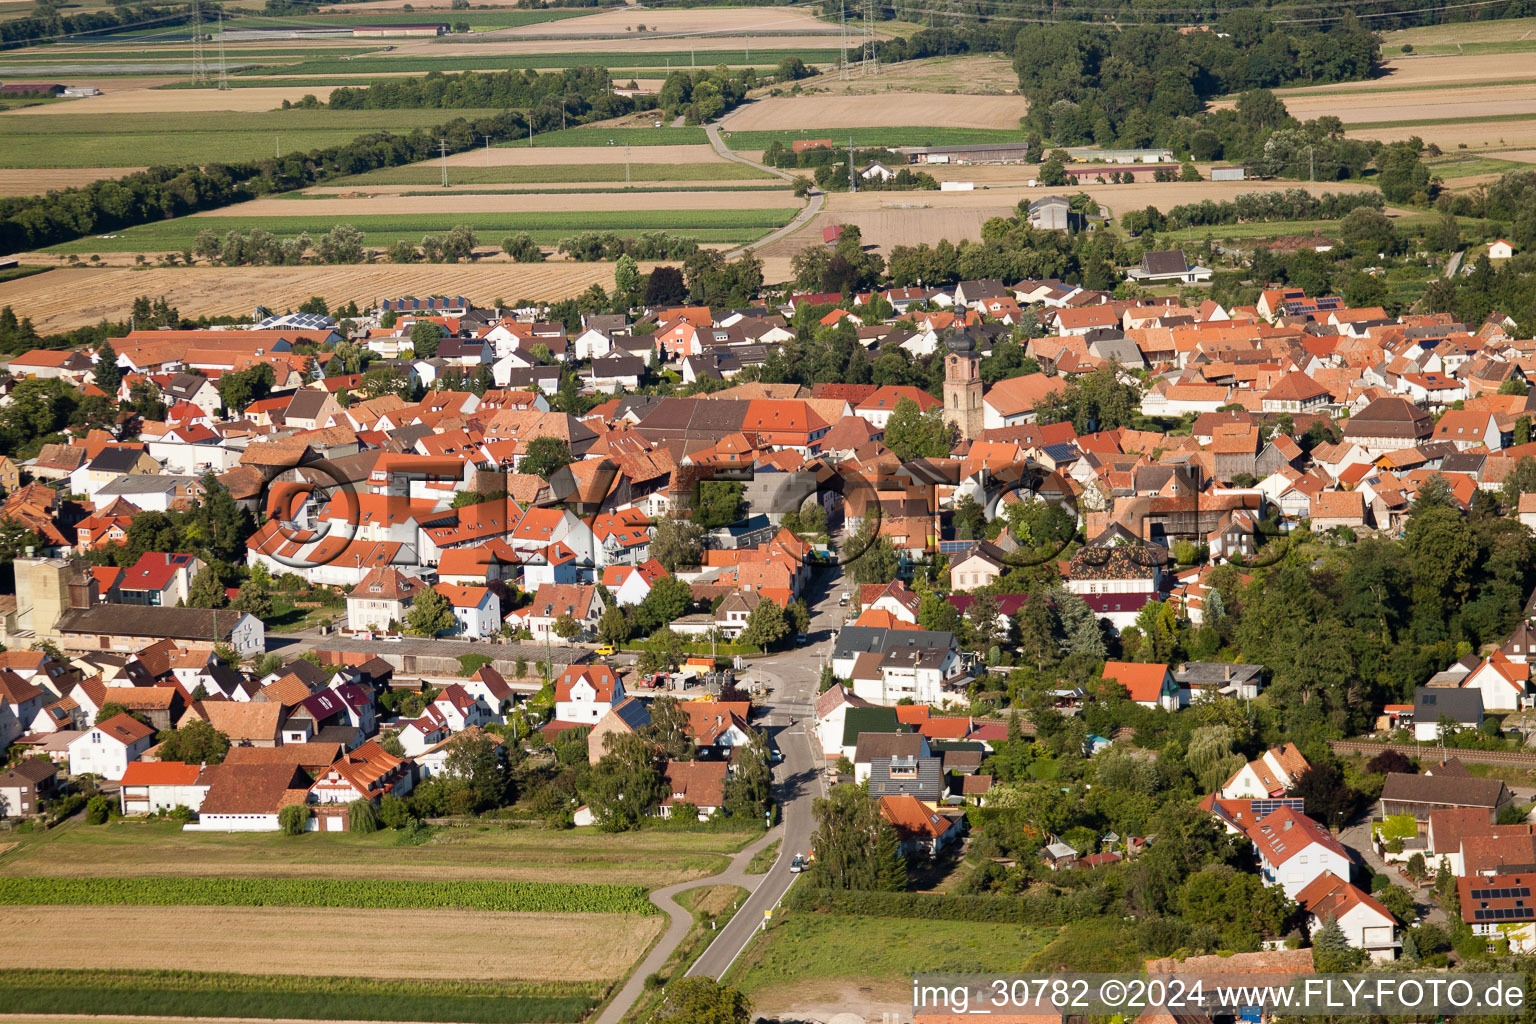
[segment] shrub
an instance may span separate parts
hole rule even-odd
[[[304,804],[291,804],[282,808],[279,814],[279,825],[282,832],[287,835],[294,836],[302,834],[307,827],[310,817],[310,809]]]
[[[348,817],[349,829],[355,833],[370,834],[378,831],[381,826],[381,819],[378,811],[370,800],[356,800],[349,806]]]
[[[90,825],[97,825],[106,823],[110,819],[113,803],[111,799],[103,795],[98,795],[90,798],[87,804],[86,815],[86,823]]]
[[[383,825],[392,829],[403,829],[414,820],[405,801],[392,793],[382,798],[379,809],[379,818]]]

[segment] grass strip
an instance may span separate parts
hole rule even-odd
[[[464,223],[474,228],[484,244],[495,244],[507,234],[526,231],[543,245],[587,231],[630,233],[665,231],[705,241],[727,242],[754,238],[789,222],[798,211],[792,208],[783,209],[571,211],[325,216],[238,217],[212,216],[185,217],[142,225],[105,236],[90,236],[53,246],[49,252],[139,252],[178,251],[191,247],[200,231],[211,230],[221,236],[231,231],[248,232],[259,227],[279,237],[292,237],[304,231],[315,237],[343,222],[363,232],[366,247],[384,247],[403,240],[418,244],[423,234],[444,232]]]
[[[1400,120],[1345,123],[1342,127],[1347,131],[1354,131],[1376,129],[1393,129],[1468,124],[1511,122],[1529,122],[1534,115],[1527,113],[1521,114],[1507,114],[1423,119],[1409,118]]]
[[[470,1024],[562,1024],[579,1021],[594,1007],[602,992],[599,986],[576,984],[538,985],[390,980],[386,978],[260,975],[169,971],[45,970],[0,970],[0,1003],[7,1013],[121,1014],[172,1017],[296,1018],[320,1020],[437,1021]]]
[[[396,57],[358,58],[346,61],[326,59],[303,60],[290,65],[293,74],[450,71],[492,69],[559,68],[589,66],[683,70],[688,67],[709,68],[722,64],[732,67],[754,67],[775,66],[783,57],[796,56],[810,64],[825,64],[835,61],[839,52],[834,49],[783,49],[761,50],[754,47],[749,51],[745,49],[663,52],[583,52],[527,54],[495,54],[446,57]]]
[[[0,879],[0,905],[97,905],[305,907],[332,907],[378,909],[454,908],[506,912],[598,913],[656,914],[643,886],[635,885],[516,882],[437,881],[220,878],[93,878],[29,877]]]
[[[625,166],[620,164],[582,164],[473,166],[460,164],[450,167],[450,181],[456,184],[525,184],[558,183],[563,184],[621,182],[626,181]],[[661,163],[631,163],[628,179],[636,182],[667,181],[772,180],[765,173],[743,164],[722,160],[717,162],[677,164]],[[436,185],[440,183],[441,171],[438,165],[426,163],[392,168],[386,168],[334,181],[335,185]]]

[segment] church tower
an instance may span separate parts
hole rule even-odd
[[[948,337],[943,390],[944,422],[957,425],[961,437],[969,441],[978,437],[983,428],[982,385],[979,374],[980,357],[976,350],[974,340],[964,330],[953,330]]]

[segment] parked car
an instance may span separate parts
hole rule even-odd
[[[796,634],[795,643],[798,646],[803,646],[811,642],[811,637],[807,634]]]
[[[611,657],[617,653],[617,649],[612,645],[605,644],[595,649],[594,653],[600,657]]]
[[[402,642],[404,638],[402,635],[396,634],[384,634],[379,637],[380,640],[386,642]]]
[[[796,853],[793,858],[789,869],[791,873],[799,873],[805,870],[806,866],[806,861],[803,855]]]
[[[849,593],[845,591],[840,595],[839,602],[839,606],[847,606],[850,601]]]

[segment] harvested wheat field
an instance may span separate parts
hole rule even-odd
[[[952,242],[980,239],[981,226],[992,216],[1014,216],[1018,202],[1050,194],[1048,189],[1007,186],[964,192],[892,192],[836,193],[828,196],[826,206],[805,228],[764,248],[762,254],[785,257],[820,239],[822,227],[833,224],[858,224],[865,242],[886,251],[896,245],[914,245],[946,238]],[[1306,188],[1315,193],[1362,190],[1373,187],[1363,182],[1311,183],[1287,181],[1245,181],[1241,182],[1140,183],[1124,185],[1086,185],[1068,190],[1085,192],[1104,204],[1116,219],[1124,212],[1152,205],[1165,210],[1173,206],[1207,200],[1226,201],[1241,193],[1288,188]]]
[[[630,183],[637,189],[644,188],[644,192],[624,192],[625,186],[622,182],[593,183],[583,182],[566,186],[554,181],[497,183],[491,182],[453,183],[454,194],[491,193],[524,193],[544,196],[544,202],[534,209],[546,209],[557,202],[562,209],[574,209],[565,200],[576,193],[558,191],[565,188],[579,188],[595,194],[623,194],[629,197],[629,203],[616,209],[632,209],[642,205],[652,206],[663,197],[661,190],[673,189],[685,192],[706,192],[711,189],[730,191],[752,186],[751,194],[766,196],[773,194],[775,183],[769,178],[714,180],[672,180],[652,179],[636,174]],[[342,186],[317,186],[306,190],[306,195],[319,196],[387,196],[421,192],[437,184],[379,184],[365,183]],[[767,201],[761,207],[778,205],[773,201]]]
[[[283,199],[260,199],[193,215],[198,218],[217,219],[224,217],[347,217],[380,214],[530,213],[557,209],[563,212],[618,211],[637,209],[637,205],[655,209],[700,210],[731,210],[803,207],[805,203],[787,188],[741,192],[690,192],[668,195],[648,194],[643,198],[621,192],[576,193],[553,196],[537,194],[477,194],[341,197],[298,201]]]
[[[1471,88],[1379,90],[1367,93],[1333,93],[1311,90],[1282,97],[1287,109],[1297,119],[1307,120],[1326,115],[1338,116],[1345,124],[1390,121],[1418,122],[1450,118],[1471,118],[1501,115],[1536,114],[1536,91],[1528,85],[1482,85]]]
[[[583,43],[570,39],[530,39],[503,35],[499,32],[479,33],[477,37],[488,41],[471,43],[425,43],[403,46],[384,56],[394,57],[499,56],[566,53],[602,50],[606,52],[618,46],[627,54],[646,53],[682,53],[692,45],[701,51],[758,51],[769,49],[825,50],[838,48],[842,39],[836,34],[784,37],[740,35],[676,36],[648,32],[619,40],[603,39]]]
[[[399,12],[408,7],[412,8],[414,14],[423,15],[422,21],[428,22],[446,19],[450,13],[450,3],[438,1],[423,3],[417,0],[366,0],[363,2],[345,5],[344,12]],[[475,0],[476,6],[483,5],[494,7],[515,7],[523,4],[523,0]],[[457,12],[452,12],[453,18],[462,16]]]
[[[115,178],[146,169],[142,167],[122,167],[27,169],[0,169],[0,196],[19,196],[40,194],[49,190],[83,186],[104,178]]]
[[[1432,84],[1456,84],[1536,78],[1536,50],[1496,55],[1461,55],[1406,57],[1384,60],[1380,70],[1380,77],[1369,83],[1352,82],[1316,88],[1343,90],[1371,85],[1386,88]]]
[[[962,96],[938,93],[904,93],[897,97],[876,95],[860,96],[819,95],[791,97],[768,97],[743,106],[721,120],[722,128],[731,131],[826,129],[937,124],[957,128],[1013,129],[1027,112],[1027,102],[1022,96]]]
[[[751,35],[790,32],[828,35],[835,26],[812,15],[805,10],[766,7],[679,9],[617,9],[578,18],[531,24],[485,34],[496,37],[620,35],[641,39],[653,35],[711,36],[725,34]],[[635,31],[643,24],[645,33]],[[360,9],[349,4],[348,10]]]
[[[31,316],[40,332],[55,332],[93,324],[104,318],[122,319],[138,295],[163,296],[185,316],[247,313],[258,304],[275,309],[293,309],[313,295],[321,295],[333,307],[353,300],[362,305],[393,296],[461,294],[489,304],[493,298],[551,300],[575,297],[595,282],[612,289],[614,264],[554,262],[545,264],[445,264],[276,267],[116,268],[60,268],[41,275],[0,283],[0,306],[12,305],[20,316]],[[492,873],[493,877],[542,878],[548,867],[535,867],[522,874],[504,870]],[[272,869],[255,863],[254,873]],[[398,877],[422,877],[421,873],[402,873]],[[47,262],[31,257],[23,262]],[[656,264],[641,264],[646,272]],[[385,872],[377,877],[396,877]]]
[[[149,89],[115,90],[65,103],[45,104],[16,110],[7,116],[48,116],[52,114],[127,114],[172,112],[248,111],[269,111],[279,108],[285,99],[295,103],[308,94],[314,94],[322,103],[329,99],[330,89],[323,86],[261,87],[222,90],[210,89]]]
[[[548,145],[529,147],[522,145],[469,150],[447,157],[448,166],[530,166],[586,164],[623,164],[626,160],[625,146],[579,146],[565,147]],[[708,144],[631,147],[628,158],[634,162],[682,164],[727,163]]]
[[[1536,147],[1536,116],[1530,119],[1480,123],[1425,125],[1408,122],[1393,126],[1347,131],[1347,137],[1392,142],[1417,137],[1426,145],[1433,144],[1448,152],[1464,148],[1468,150],[1483,151],[1517,147],[1521,148]]]
[[[883,66],[875,77],[856,77],[844,81],[829,76],[814,81],[813,89],[840,95],[864,95],[897,92],[915,92],[971,94],[1018,93],[1018,76],[1008,58],[990,55],[965,55],[906,61]]]
[[[292,908],[57,906],[0,907],[0,931],[25,947],[8,967],[51,968],[66,964],[87,964],[96,969],[167,969],[272,974],[315,974],[317,950],[324,949],[324,974],[411,978],[540,981],[607,981],[627,974],[634,960],[663,928],[667,919],[660,915],[504,913],[477,911],[360,910],[349,908],[308,908],[297,914]],[[380,957],[379,936],[408,934],[418,949],[452,950],[452,957]]]

